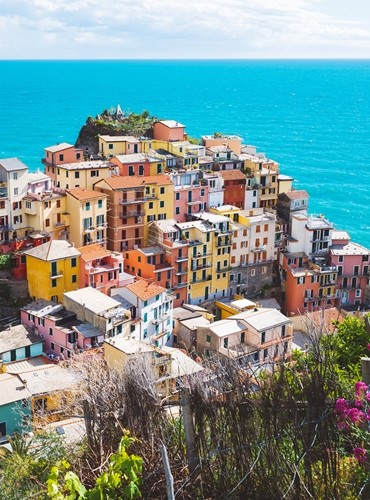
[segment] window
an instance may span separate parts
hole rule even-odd
[[[45,221],[45,226],[50,226],[50,220],[48,217]]]
[[[266,266],[262,266],[262,274],[266,274],[267,270],[267,267]]]
[[[256,228],[256,232],[259,233],[261,229],[259,224],[258,226],[257,224]]]
[[[180,199],[180,193],[177,192],[175,195],[176,202],[177,201],[181,200]]]
[[[63,154],[59,154],[59,161],[64,161],[64,155]]]
[[[268,356],[268,349],[266,349],[268,348],[264,349],[264,353],[263,356],[265,360]]]
[[[134,176],[135,172],[134,171],[134,166],[130,165],[128,168],[128,175],[130,176]]]
[[[176,207],[175,210],[176,215],[179,215],[180,213],[180,207]]]
[[[139,165],[138,174],[139,176],[143,176],[144,174],[144,167],[143,165]]]
[[[72,258],[71,259],[71,267],[76,267],[77,263],[77,259],[74,257]]]
[[[52,285],[52,287],[56,287],[57,285],[57,280],[56,279],[52,279],[51,287]]]
[[[162,187],[160,189],[160,194],[165,194],[165,189],[166,188]]]
[[[80,177],[80,172],[78,171],[77,170],[74,174],[75,179],[81,178]]]
[[[52,341],[50,344],[51,350],[55,351],[53,350],[55,350],[55,345]]]
[[[93,177],[99,177],[99,171],[97,170],[93,170],[90,172],[90,176]]]
[[[18,188],[14,188],[14,195],[18,195]]]
[[[361,297],[361,289],[357,289],[355,292],[355,297],[357,298]]]
[[[72,276],[72,283],[76,283],[77,281],[77,275],[75,274],[73,275]]]
[[[54,295],[51,297],[51,301],[54,303],[58,303],[58,295]],[[44,323],[42,323],[43,325],[44,327]]]
[[[53,328],[50,327],[49,330],[49,335],[52,336],[53,336]]]
[[[261,343],[265,343],[266,339],[266,332],[261,332]]]
[[[163,173],[162,172],[162,164],[158,164],[157,169],[157,174]]]
[[[206,337],[206,342],[209,343],[211,343],[211,337],[208,333]]]
[[[90,202],[86,202],[85,205],[85,210],[88,211],[90,210]]]
[[[149,209],[153,209],[154,204],[152,203],[154,202],[149,202]]]
[[[228,338],[224,338],[223,343],[223,347],[227,349],[228,347]]]
[[[342,263],[344,259],[343,255],[339,255],[338,258],[338,262],[341,262]]]
[[[148,318],[148,314],[146,313],[144,313],[144,317],[143,318],[144,322],[147,322]]]
[[[113,149],[114,145],[111,143],[108,144],[108,149],[111,150]]]
[[[144,302],[144,306],[145,308],[148,304],[148,302],[146,299]]]
[[[17,172],[14,172],[13,175],[13,180],[17,180],[18,179]]]
[[[164,208],[164,201],[160,201],[160,208]]]
[[[281,330],[281,336],[284,337],[286,333],[286,325],[282,325]]]

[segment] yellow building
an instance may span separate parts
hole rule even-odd
[[[66,198],[65,194],[49,191],[51,192],[46,192],[41,195],[27,195],[24,199],[24,211],[28,216],[29,225],[36,230],[45,231],[50,233],[52,239],[65,239],[66,230],[68,230],[70,217],[66,209]]]
[[[174,187],[171,179],[166,175],[156,175],[143,178],[142,184],[145,184],[145,191],[144,195],[145,197],[144,208],[146,220],[147,223],[154,220],[172,219],[174,211]],[[144,246],[148,246],[148,228],[147,224],[144,224]]]
[[[99,153],[103,158],[108,158],[119,155],[123,155],[141,152],[141,144],[139,139],[132,136],[121,136],[99,135]]]
[[[70,218],[69,235],[68,240],[73,242],[76,247],[81,247],[93,243],[99,243],[105,246],[107,239],[107,221],[106,217],[107,211],[107,195],[100,192],[87,189],[76,188],[67,190],[67,208],[69,213],[74,215]]]
[[[26,260],[28,288],[29,296],[33,299],[43,299],[58,302],[62,301],[63,293],[74,290],[78,288],[78,282],[80,262],[80,252],[71,244],[64,240],[52,240],[48,242],[24,252]]]
[[[86,189],[93,189],[93,185],[98,181],[105,178],[110,177],[112,173],[116,173],[116,166],[112,165],[109,161],[95,160],[89,161],[82,161],[74,163],[69,163],[57,165],[54,167],[49,167],[54,169],[54,174],[49,174],[54,180],[56,188],[67,189],[77,188]]]

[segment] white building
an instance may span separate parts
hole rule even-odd
[[[133,306],[133,324],[136,328],[132,333],[131,337],[137,340],[146,341],[153,344],[158,347],[166,345],[172,345],[173,313],[173,301],[174,297],[164,288],[143,278],[122,288],[111,289],[112,297],[118,298],[120,296]]]

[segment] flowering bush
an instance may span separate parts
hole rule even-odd
[[[368,454],[370,455],[370,387],[360,380],[355,385],[355,399],[351,401],[341,398],[336,401],[335,412],[338,422],[338,429],[345,431],[348,438],[357,445],[353,450],[353,454],[359,463],[368,462]]]

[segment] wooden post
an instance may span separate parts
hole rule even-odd
[[[166,446],[165,446],[162,441],[160,448],[160,450],[164,466],[166,480],[167,492],[167,496],[168,500],[174,500],[175,498],[174,489],[173,476],[171,472],[168,456]]]
[[[370,383],[370,358],[368,357],[361,357],[362,381],[363,380],[368,386]]]
[[[193,414],[191,406],[190,392],[188,388],[181,388],[181,403],[183,416],[184,426],[185,439],[186,443],[186,454],[188,463],[189,473],[192,474],[196,469],[199,463],[195,441],[195,434],[193,420]]]

